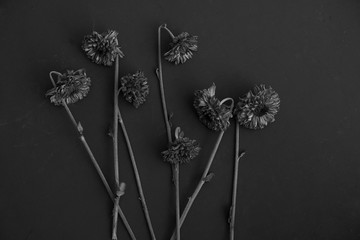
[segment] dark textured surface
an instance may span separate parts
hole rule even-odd
[[[47,74],[52,70],[61,71],[85,67],[93,83],[88,97],[70,107],[84,127],[86,136],[108,180],[113,183],[112,143],[107,134],[112,118],[113,68],[102,67],[90,62],[81,50],[82,37],[94,30],[101,32],[111,28],[119,32],[119,41],[125,54],[120,67],[121,76],[139,69],[145,72],[150,84],[150,94],[147,102],[137,110],[121,98],[121,107],[135,153],[156,235],[159,240],[169,239],[174,225],[174,197],[169,165],[162,161],[160,153],[166,149],[166,134],[162,116],[157,80],[154,71],[156,65],[157,27],[165,21],[175,34],[185,31],[199,36],[199,50],[190,61],[183,65],[174,66],[164,61],[164,76],[169,110],[174,113],[173,124],[179,125],[189,138],[198,140],[202,148],[200,155],[190,164],[181,167],[181,203],[184,207],[200,176],[217,136],[200,123],[192,106],[192,90],[207,88],[215,81],[219,98],[232,97],[237,98],[257,84],[263,83],[271,86],[279,93],[282,103],[276,122],[263,130],[255,131],[241,129],[241,149],[248,151],[240,164],[238,203],[236,225],[236,239],[249,240],[278,239],[284,240],[333,239],[360,239],[360,163],[359,159],[360,45],[360,2],[356,0],[328,1],[323,0],[283,1],[253,0],[230,1],[92,1],[1,0],[0,5],[0,85],[0,147],[0,240],[111,239],[111,203],[63,108],[53,106],[43,95],[52,86]],[[231,190],[234,144],[234,125],[225,134],[211,171],[215,173],[215,178],[203,188],[182,228],[182,238],[188,240],[208,239],[215,240],[228,238],[227,216]],[[126,195],[121,199],[121,204],[139,240],[149,239],[124,141],[120,137],[120,178],[127,183]],[[129,239],[121,223],[119,229],[119,239]]]

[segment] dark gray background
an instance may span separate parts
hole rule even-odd
[[[160,159],[160,152],[166,148],[166,135],[162,115],[157,81],[154,70],[157,65],[157,26],[166,22],[176,35],[184,30],[199,36],[199,52],[186,64],[179,66],[164,63],[164,77],[169,110],[174,113],[174,125],[182,127],[186,135],[199,141],[203,149],[198,158],[188,165],[181,167],[181,203],[183,207],[198,181],[217,136],[200,123],[192,106],[193,90],[207,88],[215,81],[219,98],[242,96],[256,84],[264,83],[273,87],[281,96],[281,109],[274,124],[260,131],[241,130],[241,148],[248,152],[240,163],[239,192],[236,225],[236,239],[249,240],[278,239],[284,240],[333,239],[360,239],[360,231],[359,91],[360,83],[360,2],[356,0],[329,1],[321,0],[290,1],[286,0],[182,1],[135,1],[105,0],[57,1],[39,0],[19,1],[1,0],[0,5],[0,132],[1,136],[0,165],[0,240],[45,239],[111,239],[111,203],[63,108],[53,106],[43,95],[52,86],[47,74],[52,70],[63,72],[67,69],[85,68],[92,81],[92,88],[88,97],[70,107],[85,129],[85,135],[109,181],[113,183],[112,140],[107,135],[112,116],[113,68],[102,67],[90,62],[80,49],[83,36],[95,30],[99,33],[111,28],[119,32],[119,41],[126,56],[121,62],[121,75],[140,69],[148,76],[151,92],[147,102],[137,110],[120,98],[120,104],[133,145],[155,231],[159,240],[168,239],[174,227],[174,198],[170,178],[170,167]],[[231,192],[234,140],[234,125],[225,134],[211,171],[216,174],[212,182],[205,185],[182,228],[182,235],[185,240],[206,239],[216,240],[228,238],[227,218]],[[120,134],[120,178],[129,186],[120,203],[139,240],[149,239],[124,141]],[[129,239],[121,223],[119,229],[119,239]],[[164,50],[170,37],[164,36]]]

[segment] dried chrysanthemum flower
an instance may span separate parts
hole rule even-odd
[[[241,125],[247,128],[252,129],[262,129],[270,123],[275,121],[275,116],[279,110],[280,106],[280,99],[278,93],[276,92],[270,87],[267,88],[265,85],[262,84],[254,87],[253,91],[249,91],[244,98],[240,98],[240,100],[237,105],[234,112],[236,114],[237,120]]]
[[[142,71],[138,70],[136,73],[127,75],[122,77],[121,80],[120,84],[121,84],[120,90],[127,101],[131,103],[137,108],[146,101],[146,98],[149,93],[149,87],[147,79]]]
[[[90,35],[86,35],[84,38],[82,47],[86,54],[91,60],[97,64],[101,64],[107,66],[111,66],[115,60],[118,55],[121,59],[124,55],[122,51],[121,51],[119,46],[117,37],[118,33],[113,30],[108,30],[108,31],[100,34],[95,31]]]
[[[46,92],[46,96],[50,96],[50,101],[56,105],[62,105],[62,101],[64,100],[66,104],[74,103],[84,98],[88,93],[90,89],[91,82],[90,78],[86,76],[86,73],[84,69],[80,69],[75,71],[73,70],[67,70],[67,72],[62,74],[57,72],[52,72],[49,74],[57,74],[57,82],[53,81],[56,86]]]
[[[190,33],[185,32],[184,32],[173,38],[173,42],[170,43],[170,45],[171,49],[167,52],[164,55],[166,60],[170,62],[174,62],[175,64],[184,63],[189,59],[192,58],[193,52],[194,52],[198,50],[197,42],[198,42],[197,38],[199,37],[188,34]]]
[[[229,120],[232,116],[233,103],[229,106],[223,103],[229,100],[234,101],[230,98],[227,98],[221,101],[216,98],[215,93],[216,87],[214,83],[209,89],[197,90],[195,93],[194,106],[197,111],[200,121],[204,124],[209,128],[216,131],[224,131],[231,125]]]
[[[175,141],[172,142],[168,150],[162,152],[162,154],[164,161],[174,164],[181,163],[179,164],[191,162],[189,161],[193,159],[199,154],[200,149],[199,144],[195,141],[197,140],[192,140],[186,137],[184,137],[184,133],[181,131],[180,127],[177,127],[175,133]]]

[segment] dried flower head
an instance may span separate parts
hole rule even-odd
[[[241,125],[247,128],[252,129],[262,129],[270,123],[275,121],[275,116],[279,110],[280,106],[280,99],[278,94],[270,87],[266,88],[266,86],[262,84],[263,85],[255,86],[254,90],[248,92],[245,97],[240,99],[235,109],[234,114],[236,114],[237,120]]]
[[[147,79],[142,71],[138,70],[136,73],[127,75],[122,77],[121,80],[120,84],[121,84],[120,90],[127,101],[131,103],[137,108],[146,101],[146,98],[149,93],[149,87]]]
[[[170,146],[168,150],[162,152],[162,154],[164,161],[174,164],[181,163],[179,164],[191,162],[189,161],[193,159],[199,154],[200,149],[199,144],[195,141],[197,140],[192,140],[186,137],[184,137],[184,133],[181,131],[180,127],[177,127],[175,131],[175,140]]]
[[[105,66],[111,66],[115,60],[118,55],[121,59],[124,55],[122,51],[121,51],[119,46],[117,37],[118,33],[113,30],[108,30],[108,31],[100,34],[95,31],[90,35],[86,35],[84,38],[82,48],[90,59],[97,64],[101,64]]]
[[[174,62],[175,64],[184,63],[189,59],[192,58],[193,52],[197,51],[198,49],[197,42],[198,44],[197,36],[190,35],[189,33],[185,32],[184,32],[173,38],[173,42],[170,43],[170,45],[171,49],[167,52],[164,55],[166,60],[170,62]]]
[[[62,74],[61,73],[53,72],[50,73],[50,76],[55,85],[56,86],[46,92],[46,96],[50,96],[50,101],[56,105],[62,105],[63,99],[67,104],[74,103],[84,98],[88,93],[90,89],[91,82],[90,78],[86,76],[86,73],[84,69],[80,69],[75,71],[73,70],[67,70],[67,72]],[[52,79],[51,74],[56,73],[58,77],[57,78],[56,82]]]
[[[197,90],[195,93],[194,106],[201,122],[209,128],[216,131],[224,131],[231,125],[229,120],[232,116],[233,104],[233,100],[231,98],[227,98],[221,101],[218,100],[215,95],[216,87],[214,83],[209,89]],[[232,104],[229,106],[223,103],[229,100],[232,100]]]

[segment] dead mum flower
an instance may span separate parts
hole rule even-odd
[[[82,48],[88,57],[91,61],[101,65],[107,66],[111,66],[116,59],[117,56],[121,58],[124,56],[123,52],[121,51],[119,46],[117,37],[118,33],[113,30],[109,30],[103,33],[99,33],[95,31],[91,34],[85,36],[83,41]]]

